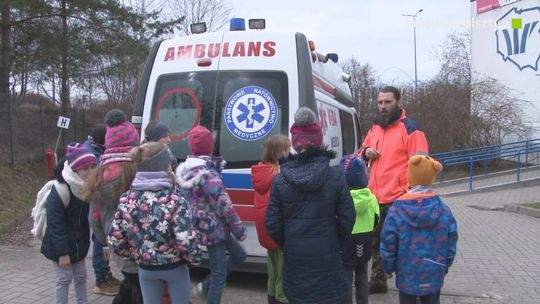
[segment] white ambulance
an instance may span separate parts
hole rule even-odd
[[[170,147],[181,162],[189,152],[186,138],[189,131],[196,125],[203,125],[215,133],[215,155],[221,155],[228,163],[223,175],[225,185],[237,211],[248,227],[248,239],[243,243],[249,256],[244,266],[251,271],[266,271],[266,250],[259,245],[254,223],[253,190],[250,175],[250,167],[261,159],[263,142],[269,136],[275,134],[289,135],[295,111],[305,105],[319,114],[319,122],[323,128],[325,144],[337,152],[337,158],[330,163],[336,167],[341,156],[355,152],[362,143],[358,116],[354,109],[348,81],[349,77],[337,66],[337,54],[322,54],[316,51],[314,44],[302,33],[278,34],[260,30],[265,20],[250,20],[250,25],[259,24],[256,30],[244,30],[242,26],[233,28],[239,20],[231,20],[231,31],[215,33],[204,33],[161,41],[154,46],[149,55],[140,84],[132,121],[142,129],[152,120],[158,120],[169,126],[173,134]]]

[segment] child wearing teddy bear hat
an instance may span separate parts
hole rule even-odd
[[[444,278],[455,257],[458,235],[456,222],[448,206],[432,191],[431,186],[442,167],[440,163],[426,155],[415,155],[409,159],[408,170],[408,176],[409,190],[394,202],[393,206],[389,210],[381,234],[381,243],[380,250],[383,268],[388,280],[392,277],[392,273],[396,273],[396,285],[399,290],[399,304],[417,303],[418,296],[422,304],[439,303],[440,291],[443,285]]]

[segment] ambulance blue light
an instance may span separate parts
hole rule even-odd
[[[244,31],[245,29],[245,20],[242,18],[232,18],[230,21],[230,31]]]

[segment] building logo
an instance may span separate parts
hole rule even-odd
[[[501,55],[503,60],[512,63],[518,67],[520,71],[529,68],[535,71],[538,71],[540,59],[540,7],[536,7],[525,9],[519,9],[514,7],[510,10],[497,21],[497,29],[495,33],[497,44],[497,53]]]
[[[264,137],[270,133],[277,121],[278,109],[276,101],[270,92],[261,87],[255,86],[249,86],[237,90],[228,100],[225,106],[224,117],[225,122],[228,129],[232,135],[241,140],[248,141],[254,141]]]

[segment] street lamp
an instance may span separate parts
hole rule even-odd
[[[416,30],[415,21],[418,14],[424,10],[422,9],[421,9],[415,14],[402,14],[402,16],[411,17],[413,18],[413,23],[414,43],[414,52],[415,72],[415,93],[416,95],[417,85],[417,63],[416,44]]]

